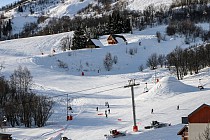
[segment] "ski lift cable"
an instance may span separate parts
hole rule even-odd
[[[114,85],[121,83],[123,83],[126,81],[121,81],[123,82],[119,82],[105,85],[101,86],[99,86],[91,88],[78,91],[70,92],[63,92],[67,94],[58,95],[49,97],[50,98],[54,98],[58,97],[65,96],[68,94],[72,94],[79,93],[86,91],[88,91],[101,88],[109,86]],[[109,89],[103,90],[96,92],[94,93],[97,93],[109,91],[123,87],[121,86],[119,87]],[[162,83],[173,83],[178,82],[180,81],[172,80],[169,80],[161,82]],[[147,83],[148,85],[153,83],[151,82],[152,83],[148,82],[144,82],[140,81],[140,84],[144,84]],[[185,81],[192,81],[194,80],[188,79]],[[141,78],[137,79],[138,80]]]

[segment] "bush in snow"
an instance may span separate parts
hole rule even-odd
[[[138,49],[136,48],[130,48],[129,51],[130,56],[131,55],[135,55],[138,51]],[[126,49],[126,54],[127,52],[127,47]]]
[[[61,60],[57,60],[58,62],[58,67],[61,68],[68,69],[68,65],[62,61]]]
[[[116,64],[118,63],[118,57],[115,55],[113,59],[113,63]]]
[[[112,69],[113,63],[113,59],[111,53],[107,53],[104,59],[104,66],[107,71],[110,71]]]
[[[158,30],[156,33],[156,38],[157,36],[158,43],[160,43],[162,36],[161,38],[161,34]]]
[[[138,68],[140,72],[141,70],[141,73],[144,69],[144,67],[142,63]]]
[[[87,62],[86,61],[86,66],[89,67],[89,63]]]
[[[129,52],[130,55],[134,55],[135,53],[133,48],[131,48],[130,47]]]

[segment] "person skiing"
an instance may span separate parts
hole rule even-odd
[[[110,114],[110,109],[108,109],[108,113]]]
[[[96,107],[96,111],[98,111],[98,107]]]
[[[177,110],[179,110],[179,104],[177,107]]]
[[[153,114],[153,108],[151,111],[151,114]]]

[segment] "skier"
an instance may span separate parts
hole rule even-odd
[[[98,111],[98,107],[96,107],[96,111]]]
[[[179,104],[177,107],[177,110],[179,110]]]
[[[109,115],[110,113],[110,109],[108,109]]]
[[[109,108],[109,104],[107,104],[107,108]]]
[[[151,114],[153,114],[153,108],[151,111]]]

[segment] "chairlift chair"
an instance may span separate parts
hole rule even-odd
[[[148,92],[149,91],[147,87],[147,83],[145,83],[144,93]]]

